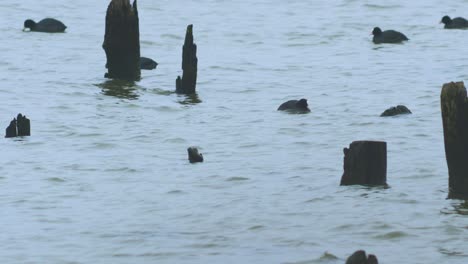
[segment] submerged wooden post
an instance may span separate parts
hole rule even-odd
[[[468,199],[468,105],[467,92],[463,82],[451,82],[443,85],[441,93],[441,108],[443,124],[445,148],[446,157],[449,175],[449,190],[448,199]]]
[[[30,136],[30,120],[24,116],[21,113],[17,115],[17,126],[18,136]]]
[[[137,0],[134,0],[132,7],[129,0],[112,0],[107,8],[106,19],[105,34],[103,46],[107,59],[106,65],[108,70],[104,77],[134,81],[139,80],[141,75],[140,66],[140,52],[139,29],[139,22],[137,4]]]
[[[8,138],[17,137],[17,129],[16,125],[17,121],[16,119],[13,119],[10,123],[8,127],[6,129],[6,133],[5,138]]]
[[[386,180],[387,158],[387,147],[386,142],[374,141],[355,141],[351,143],[349,149],[344,147],[344,173],[341,179],[341,185],[368,185],[372,186],[387,185]]]
[[[29,136],[31,135],[30,130],[30,120],[24,116],[21,113],[17,115],[17,118],[14,118],[6,129],[6,133],[5,138],[10,138],[20,136]]]
[[[182,64],[182,68],[183,72],[182,79],[179,75],[176,80],[176,93],[185,94],[193,94],[196,92],[197,70],[198,60],[196,54],[197,50],[197,46],[194,42],[193,33],[193,25],[188,25],[187,28],[184,45],[183,44]]]

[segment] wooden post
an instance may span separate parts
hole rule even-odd
[[[106,65],[108,69],[108,73],[104,76],[109,78],[133,81],[139,80],[141,75],[140,66],[140,52],[139,29],[139,22],[137,4],[137,0],[134,0],[132,7],[129,0],[112,0],[107,8],[106,19],[105,34],[103,46],[107,59]]]
[[[387,147],[386,142],[372,141],[356,141],[351,143],[349,149],[344,147],[344,173],[341,179],[341,185],[359,185],[380,186],[378,185],[386,186],[387,152]]]
[[[441,108],[443,124],[445,148],[446,157],[449,175],[449,190],[448,199],[468,199],[468,105],[467,92],[463,82],[451,82],[443,85],[441,93]]]
[[[21,113],[17,115],[17,128],[18,136],[30,136],[30,120],[24,116]]]
[[[16,125],[17,121],[16,119],[13,119],[10,123],[8,127],[6,129],[6,133],[5,138],[8,138],[17,137],[17,129]]]
[[[193,25],[188,25],[187,28],[184,45],[183,44],[182,64],[182,68],[183,72],[182,79],[179,75],[176,80],[176,93],[185,94],[193,94],[196,92],[197,70],[198,60],[196,54],[197,50],[197,46],[194,42],[193,33]]]
[[[21,113],[17,115],[17,118],[15,118],[11,121],[9,126],[6,129],[6,133],[5,138],[10,138],[20,136],[30,136],[30,120],[24,116]]]

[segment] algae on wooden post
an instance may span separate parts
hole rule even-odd
[[[183,69],[182,79],[179,75],[176,80],[176,92],[182,94],[194,94],[196,91],[197,71],[197,67],[198,61],[196,54],[197,50],[197,46],[194,42],[193,33],[193,25],[188,25],[187,28],[184,45],[183,44],[182,65],[182,71]]]
[[[443,85],[441,93],[441,108],[443,123],[445,150],[449,176],[449,191],[448,198],[453,199],[468,199],[468,105],[467,92],[463,82],[451,82]]]
[[[141,75],[140,68],[140,52],[139,29],[139,21],[137,5],[137,0],[134,0],[132,7],[129,0],[112,0],[107,8],[106,19],[105,34],[103,46],[107,59],[106,65],[109,72],[104,76],[108,78],[119,79],[134,81],[139,80]]]

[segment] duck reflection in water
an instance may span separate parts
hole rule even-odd
[[[139,98],[139,96],[137,92],[138,86],[132,81],[114,79],[112,80],[108,80],[103,83],[95,85],[101,88],[104,95],[111,96],[123,99],[135,100]]]

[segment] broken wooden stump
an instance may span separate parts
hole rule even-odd
[[[18,136],[30,136],[30,120],[21,114],[18,114],[17,119],[17,128]]]
[[[190,163],[204,162],[203,156],[198,150],[196,147],[190,147],[186,150],[188,151],[188,156]]]
[[[349,148],[344,148],[344,172],[342,176],[340,185],[357,185],[380,186],[386,186],[387,152],[387,147],[386,142],[374,141],[355,141],[351,143]]]
[[[183,44],[182,65],[182,71],[183,69],[182,79],[179,75],[176,80],[176,93],[185,94],[193,94],[196,92],[197,70],[198,60],[196,54],[197,50],[197,46],[194,42],[193,33],[193,25],[188,25],[187,27],[184,45]]]
[[[21,114],[19,114],[16,116],[18,117],[13,119],[10,123],[10,124],[6,129],[6,133],[5,137],[8,138],[16,137],[21,136],[30,136],[30,120]]]
[[[448,199],[468,199],[468,105],[467,92],[463,82],[451,82],[443,85],[441,93],[441,108],[443,124],[445,150],[449,176],[449,190]]]
[[[5,138],[8,138],[17,137],[17,127],[16,125],[17,121],[15,118],[10,122],[9,126],[6,129],[6,133]]]
[[[106,19],[105,34],[103,46],[107,59],[106,65],[109,71],[104,76],[108,78],[119,79],[134,81],[139,80],[141,75],[140,66],[140,51],[139,28],[139,21],[137,5],[137,0],[134,0],[132,7],[129,0],[112,0],[107,8]]]
[[[378,264],[378,261],[375,255],[370,254],[367,256],[366,257],[366,252],[363,250],[359,250],[355,252],[350,256],[348,258],[346,261],[346,264]]]

